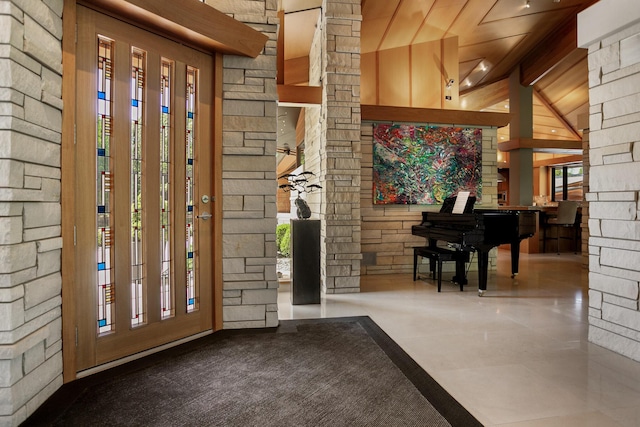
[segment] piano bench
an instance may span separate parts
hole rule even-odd
[[[431,271],[435,279],[437,275],[437,291],[441,293],[442,273],[442,263],[446,261],[466,262],[469,261],[469,256],[468,252],[449,249],[441,247],[423,246],[425,247],[414,247],[413,274],[413,280],[415,281],[417,277],[417,265],[418,257],[429,258]],[[463,291],[463,284],[460,280],[460,291]]]

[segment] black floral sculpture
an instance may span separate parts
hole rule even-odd
[[[279,185],[279,188],[286,192],[293,191],[297,191],[297,197],[295,201],[295,204],[297,208],[297,215],[298,219],[308,219],[311,215],[311,211],[306,201],[300,197],[300,194],[305,193],[309,193],[322,188],[320,185],[314,184],[309,184],[309,179],[315,175],[314,173],[307,171],[296,174],[286,174],[282,175],[277,179],[287,179],[287,183]]]

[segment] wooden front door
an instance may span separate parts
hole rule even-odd
[[[212,329],[212,241],[213,223],[211,202],[212,178],[213,57],[79,5],[77,37],[76,156],[75,197],[76,368],[77,372]]]

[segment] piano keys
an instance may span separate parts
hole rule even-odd
[[[502,244],[511,244],[511,256],[512,278],[518,274],[520,242],[534,235],[536,231],[536,211],[485,209],[476,209],[471,213],[458,214],[437,212],[423,212],[421,224],[412,226],[412,234],[427,238],[429,245],[434,245],[439,241],[455,244],[461,250],[478,252],[478,276],[479,280],[478,289],[479,296],[485,295],[488,273],[488,254],[491,249]],[[454,279],[467,281],[465,277],[457,277]]]

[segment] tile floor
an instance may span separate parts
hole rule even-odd
[[[470,285],[461,293],[456,285],[443,283],[443,291],[438,295],[435,282],[428,278],[413,282],[410,274],[361,277],[361,294],[325,295],[321,304],[290,306],[290,285],[281,285],[278,302],[280,319],[288,319],[368,315],[394,339],[417,362],[482,423],[487,426],[598,426],[640,426],[640,364],[588,342],[588,299],[587,271],[581,267],[579,254],[521,254],[520,273],[515,280],[510,278],[509,251],[499,250],[497,271],[490,272],[487,294],[478,298],[476,272],[469,273]],[[453,274],[444,272],[443,279]]]

